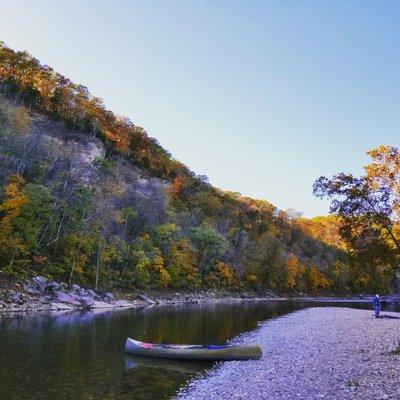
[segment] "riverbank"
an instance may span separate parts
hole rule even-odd
[[[270,400],[318,399],[341,400],[384,400],[400,398],[400,328],[400,313],[384,313],[384,318],[374,319],[372,311],[343,308],[310,308],[263,323],[258,330],[243,335],[233,341],[239,343],[257,341],[263,349],[263,358],[257,361],[228,362],[217,365],[204,376],[193,381],[177,395],[176,399],[183,400],[233,399]]]
[[[234,293],[222,290],[208,290],[193,292],[179,292],[151,290],[147,292],[141,291],[128,292],[124,291],[118,291],[114,293],[99,290],[87,289],[75,284],[71,286],[53,281],[40,276],[37,276],[24,282],[15,282],[8,280],[0,281],[0,313],[16,313],[20,312],[29,313],[48,311],[79,311],[101,309],[139,308],[156,305],[166,305],[200,303],[228,303],[252,300],[258,300],[285,299],[267,291],[264,295],[243,291]]]
[[[0,280],[0,313],[19,312],[65,311],[103,309],[138,308],[155,305],[167,305],[201,303],[231,303],[245,301],[286,300],[300,300],[310,302],[314,301],[335,302],[341,302],[345,301],[360,302],[370,301],[371,297],[367,295],[354,297],[339,298],[331,296],[310,297],[304,294],[294,297],[283,297],[268,291],[261,293],[243,290],[234,292],[222,289],[183,292],[171,291],[150,290],[146,292],[142,291],[118,291],[114,293],[99,290],[87,289],[75,284],[71,286],[53,281],[40,276],[37,276],[24,282],[15,282],[8,280]],[[390,302],[400,301],[397,297],[391,296]]]

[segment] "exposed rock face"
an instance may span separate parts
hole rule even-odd
[[[82,184],[88,185],[92,184],[93,179],[96,173],[94,166],[95,159],[104,159],[106,152],[104,145],[99,139],[78,133],[72,133],[65,128],[63,123],[44,119],[37,115],[33,115],[32,132],[37,138],[45,147],[51,158],[57,156],[62,157],[69,160],[69,174]]]
[[[46,158],[52,160],[61,159],[63,165],[72,179],[88,187],[95,187],[98,183],[98,173],[99,167],[98,163],[105,159],[106,151],[104,144],[98,139],[87,134],[73,133],[67,130],[62,123],[45,119],[34,115],[32,127],[32,134],[41,145],[41,152],[45,153]],[[170,187],[170,183],[155,177],[149,177],[141,170],[133,165],[120,155],[115,155],[106,159],[112,166],[113,174],[122,192],[134,203],[144,200],[146,204],[145,208],[151,209],[156,219],[165,211],[167,204],[166,190]]]
[[[83,184],[88,185],[92,182],[96,171],[94,167],[94,162],[98,159],[104,159],[105,155],[105,149],[103,144],[99,141],[89,141],[85,138],[87,140],[67,139],[69,138],[62,139],[51,136],[45,135],[42,138],[47,141],[57,152],[65,152],[71,154],[71,160],[70,173],[75,179]]]
[[[63,284],[59,284],[54,281],[48,280],[44,277],[38,276],[27,282],[23,285],[24,293],[9,290],[4,302],[0,300],[0,311],[4,312],[9,311],[13,312],[20,311],[37,311],[46,310],[50,311],[61,310],[65,311],[72,310],[86,310],[104,308],[126,308],[138,305],[128,301],[119,299],[111,293],[107,292],[95,291],[91,289],[87,290],[75,284],[69,289]]]
[[[146,179],[144,178],[140,178],[136,181],[134,186],[136,193],[145,197],[153,198],[158,196],[166,190],[170,185],[166,182],[158,178],[150,178]]]

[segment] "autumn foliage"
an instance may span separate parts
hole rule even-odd
[[[399,226],[385,219],[366,220],[366,215],[358,215],[359,224],[345,225],[346,215],[337,208],[332,216],[307,219],[292,211],[281,211],[267,201],[243,197],[238,193],[221,191],[195,175],[184,165],[176,160],[140,127],[107,109],[100,99],[90,94],[86,87],[72,82],[25,52],[16,52],[1,43],[0,48],[0,272],[21,278],[37,272],[71,283],[78,282],[98,287],[198,289],[204,287],[229,288],[251,288],[261,292],[268,290],[290,293],[308,292],[312,293],[366,291],[381,287],[389,287],[388,281],[393,277],[392,258],[387,258],[378,265],[378,256],[395,249]],[[393,148],[381,148],[369,152],[374,162],[367,167],[365,181],[372,188],[390,187],[393,195],[399,196],[397,174],[399,161],[398,154]],[[72,135],[76,141],[102,143],[105,155],[93,160],[88,175],[83,178],[77,174],[73,153],[58,147],[50,140],[53,130],[43,131],[43,126],[56,127],[62,138]],[[364,267],[352,256],[356,248],[360,257],[374,261]],[[347,238],[357,232],[363,243],[357,245]],[[382,247],[369,247],[363,254],[359,249],[370,241]],[[392,213],[398,213],[398,203],[391,202]],[[382,229],[384,221],[392,230]]]

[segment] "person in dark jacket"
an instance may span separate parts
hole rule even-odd
[[[373,301],[374,311],[375,309],[375,314],[376,318],[378,318],[380,313],[381,304],[380,299],[380,297],[377,293],[374,297]]]

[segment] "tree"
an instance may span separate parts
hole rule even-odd
[[[54,207],[55,199],[48,188],[42,185],[32,184],[31,183],[24,186],[23,190],[23,194],[25,197],[25,202],[21,207],[19,216],[15,218],[14,227],[24,241],[29,247],[31,253],[35,254],[39,254],[48,236],[48,232],[51,231],[54,226]]]
[[[14,225],[17,218],[20,216],[22,207],[27,201],[26,195],[23,192],[22,188],[25,182],[21,176],[17,175],[13,175],[9,177],[9,182],[5,188],[3,201],[0,205],[0,268],[8,267],[9,272],[12,272],[11,267],[16,262],[22,265],[26,265],[29,261],[25,258],[29,255],[29,250],[27,245],[16,230]]]
[[[223,286],[233,286],[233,285],[235,281],[235,276],[230,265],[222,261],[216,264],[216,275],[220,285]]]
[[[365,177],[357,178],[350,174],[344,174],[342,173],[335,176],[330,180],[324,177],[319,178],[314,184],[314,194],[318,197],[327,197],[331,199],[331,204],[330,211],[339,215],[342,220],[342,231],[347,233],[346,238],[350,238],[353,232],[353,227],[374,230],[378,230],[386,233],[398,253],[400,253],[400,243],[399,239],[395,234],[394,228],[396,220],[394,212],[395,207],[393,194],[389,187],[372,185],[370,180]]]
[[[399,225],[400,191],[399,187],[400,177],[400,157],[398,149],[392,147],[382,146],[371,150],[367,153],[372,159],[372,163],[365,166],[365,175],[358,178],[350,174],[341,173],[330,178],[320,177],[314,184],[314,194],[318,197],[328,197],[331,201],[330,211],[340,216],[340,232],[342,237],[346,242],[353,260],[375,262],[375,268],[385,268],[391,264],[399,270],[400,244]],[[367,278],[362,282],[370,282]]]
[[[205,223],[204,223],[199,226],[191,229],[191,235],[198,248],[198,252],[199,266],[201,271],[204,275],[212,270],[217,262],[218,262],[226,251],[228,247],[226,240],[223,236],[217,233],[212,227]]]
[[[320,289],[324,289],[330,286],[330,281],[326,278],[322,272],[320,272],[315,264],[313,264],[308,268],[309,270],[309,288],[314,291],[318,291]]]
[[[244,256],[244,262],[246,279],[252,283],[257,288],[261,287],[276,290],[284,286],[285,280],[285,268],[283,268],[282,251],[282,244],[275,236],[268,232],[261,235],[251,242],[246,249]]]
[[[152,273],[151,272],[152,278],[152,283],[156,286],[161,287],[159,288],[164,288],[168,286],[170,282],[170,277],[168,272],[165,268],[164,265],[164,261],[161,255],[160,249],[156,249],[155,252],[152,262],[152,269],[151,267]]]
[[[171,245],[169,257],[170,263],[167,269],[171,279],[171,286],[175,288],[197,288],[200,284],[200,278],[196,266],[197,256],[195,250],[187,239],[182,239],[178,241],[174,241]]]
[[[61,240],[60,249],[59,249],[61,256],[64,273],[64,275],[68,275],[68,282],[70,286],[74,280],[82,281],[88,283],[90,280],[92,274],[90,264],[90,259],[94,249],[94,242],[93,237],[84,232],[78,232],[76,233],[71,233],[67,235]]]
[[[166,257],[169,251],[169,247],[179,229],[175,223],[168,223],[162,224],[157,226],[154,233],[154,245],[160,249],[163,256]]]
[[[308,221],[292,210],[280,211],[267,201],[256,200],[214,188],[202,176],[196,176],[183,164],[178,161],[142,128],[106,109],[101,99],[93,96],[86,87],[72,82],[25,52],[16,52],[0,42],[0,190],[7,189],[15,174],[25,179],[13,197],[2,193],[0,215],[3,235],[0,244],[4,256],[0,263],[15,266],[17,262],[37,268],[48,275],[104,286],[123,284],[126,288],[149,286],[197,287],[201,284],[234,285],[244,274],[250,285],[278,290],[293,286],[294,264],[284,265],[288,254],[292,254],[304,263],[314,260],[319,269],[324,264],[327,278],[336,258],[342,260],[343,252],[336,251],[345,241],[339,242],[335,222]],[[371,259],[371,265],[379,265],[375,274],[368,265],[368,277],[383,284],[390,273],[389,258],[382,256],[386,245],[392,254],[393,242],[374,224],[351,236],[361,239],[354,243],[349,275],[356,288],[361,276],[361,260]],[[79,177],[80,165],[89,157],[71,151],[70,140],[92,143],[95,137],[102,141],[108,156],[85,164],[88,172]],[[396,153],[383,150],[372,156],[376,165],[367,177],[372,182],[371,175],[390,181],[392,174],[382,167],[387,164],[396,166]],[[42,116],[44,122],[34,121],[34,129],[30,129],[30,117],[32,113]],[[399,225],[393,224],[393,233],[397,238]],[[301,285],[301,267],[296,278]],[[70,135],[67,130],[82,133]],[[374,253],[370,248],[369,243],[374,243]],[[56,130],[58,136],[49,140]]]
[[[295,288],[297,284],[297,280],[300,269],[299,263],[297,258],[294,254],[290,254],[285,263],[286,269],[286,281],[285,286],[289,289],[293,289]]]

